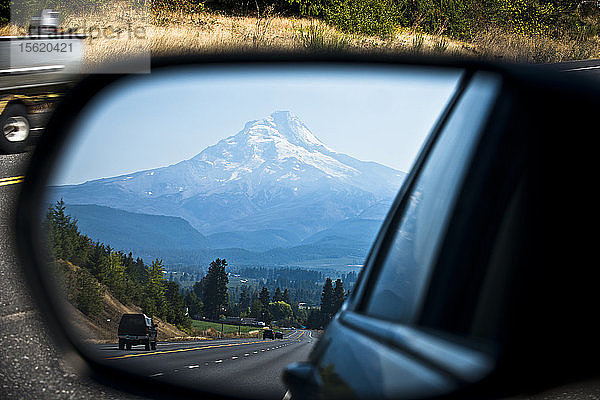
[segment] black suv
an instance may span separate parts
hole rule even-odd
[[[126,347],[129,351],[133,345],[137,345],[144,344],[146,350],[155,350],[157,342],[157,324],[153,324],[152,318],[149,317],[144,314],[138,313],[140,314],[123,314],[118,329],[119,349],[123,350]]]
[[[263,340],[267,338],[273,339],[274,341],[275,337],[275,334],[273,330],[271,329],[267,329],[263,330]]]
[[[275,339],[283,339],[283,333],[281,331],[277,331],[276,333],[275,331]]]

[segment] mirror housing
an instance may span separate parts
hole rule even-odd
[[[319,377],[313,365],[307,362],[295,362],[287,366],[282,375],[283,382],[288,386],[292,399],[309,399],[313,398],[314,394],[319,392]]]
[[[61,301],[57,298],[52,281],[45,270],[46,255],[38,245],[44,241],[39,232],[40,208],[49,172],[75,121],[85,107],[90,104],[105,87],[126,77],[125,75],[99,75],[85,78],[73,92],[67,95],[52,117],[31,161],[22,190],[17,213],[17,238],[22,262],[42,314],[46,317],[61,344],[81,356],[97,377],[105,383],[138,393],[140,386],[144,386],[143,394],[156,394],[157,390],[166,397],[175,392],[172,386],[149,379],[142,379],[130,373],[112,369],[81,352],[80,345],[63,323],[64,317],[61,313]],[[225,65],[245,66],[243,65],[268,66],[272,63],[291,66],[319,63],[336,66],[347,63],[356,65],[371,64],[393,66],[399,64],[427,68],[435,67],[464,68],[468,71],[482,70],[491,71],[507,77],[518,77],[523,83],[530,79],[534,82],[544,75],[541,69],[489,65],[475,62],[440,59],[408,59],[404,58],[348,55],[337,56],[275,55],[261,55],[256,57],[212,55],[213,56],[153,60],[153,70],[158,70],[182,66],[221,67]],[[315,366],[309,363],[298,363],[288,366],[283,375],[283,379],[289,386],[293,397],[303,398],[316,392],[321,383]],[[495,381],[490,390],[503,386],[512,393],[529,386],[525,380],[518,382]],[[578,80],[571,81],[566,77],[552,75],[552,82],[556,90],[578,84]],[[492,397],[495,393],[480,385],[476,395],[483,397]],[[506,371],[518,365],[519,359],[508,359],[503,367]],[[536,82],[526,89],[536,89]],[[178,393],[188,393],[181,389]]]

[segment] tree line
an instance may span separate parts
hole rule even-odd
[[[158,317],[185,330],[191,329],[191,320],[186,313],[185,300],[178,284],[165,279],[163,260],[157,259],[147,266],[141,258],[133,258],[132,254],[114,250],[109,246],[93,240],[79,232],[76,220],[67,214],[65,204],[61,198],[56,204],[49,207],[45,219],[49,253],[62,279],[67,298],[85,314],[91,317],[97,316],[102,308],[103,287],[107,289],[122,303],[139,306],[145,314]],[[67,262],[75,266],[74,270],[59,267],[61,262]]]
[[[323,328],[342,305],[346,294],[341,279],[336,279],[334,288],[331,278],[326,279],[321,291],[320,307],[303,308],[297,298],[293,298],[291,288],[276,286],[271,295],[266,285],[259,290],[243,286],[238,299],[231,299],[228,287],[229,279],[226,260],[218,258],[211,262],[205,275],[186,292],[175,282],[165,279],[165,268],[161,259],[155,259],[149,266],[140,258],[134,258],[131,252],[118,251],[79,232],[76,220],[67,213],[63,199],[48,208],[45,221],[50,256],[61,276],[66,296],[77,308],[90,317],[98,316],[102,309],[103,289],[108,289],[121,303],[139,306],[145,314],[158,317],[187,331],[191,331],[191,317],[218,320],[229,316],[238,317],[250,317],[269,325],[273,320],[281,326],[306,326],[312,328]],[[284,271],[283,275],[297,276],[298,271]],[[312,277],[321,277],[320,272],[306,272]],[[292,282],[285,279],[275,279],[270,282]],[[60,267],[65,262],[72,264],[72,268]],[[355,279],[356,273],[343,276]]]
[[[494,27],[520,34],[542,34],[556,38],[591,37],[598,34],[598,25],[592,21],[594,15],[598,15],[598,7],[579,0],[259,0],[249,1],[227,0],[156,0],[153,4],[154,9],[167,9],[188,12],[196,12],[208,9],[245,14],[255,13],[261,16],[270,12],[285,15],[297,15],[317,17],[349,33],[357,33],[369,35],[390,36],[401,27],[416,28],[428,34],[445,34],[456,39],[470,40],[480,33]]]

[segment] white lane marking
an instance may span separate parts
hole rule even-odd
[[[7,90],[5,91],[12,90],[38,87],[55,85],[68,84],[72,82],[70,81],[61,81],[57,82],[53,82],[41,84],[37,84],[25,85],[9,87],[3,87],[2,89]]]
[[[215,363],[221,363],[224,361],[222,360],[216,360]]]
[[[164,375],[162,374],[164,373],[161,372],[157,373],[150,375],[150,377],[156,377]]]
[[[6,74],[30,72],[39,72],[51,70],[59,70],[64,69],[65,65],[51,65],[47,66],[38,67],[18,68],[14,68],[10,69],[0,70],[0,74]]]
[[[288,390],[287,390],[283,398],[281,399],[284,400],[290,400],[292,399],[292,395],[290,391]]]
[[[600,69],[600,66],[592,66],[588,67],[582,67],[570,69],[563,70],[563,72],[572,72],[579,71],[596,69]]]
[[[191,365],[186,368],[190,369],[199,368],[199,365]]]
[[[232,356],[232,360],[238,359],[238,356]]]

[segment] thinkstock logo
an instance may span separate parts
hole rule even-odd
[[[145,73],[150,71],[149,9],[146,0],[117,1],[95,0],[15,0],[11,5],[11,38],[9,42],[11,66],[13,69],[36,68],[49,65],[62,66],[65,72],[74,73],[80,72],[89,73],[99,72],[126,73]]]

